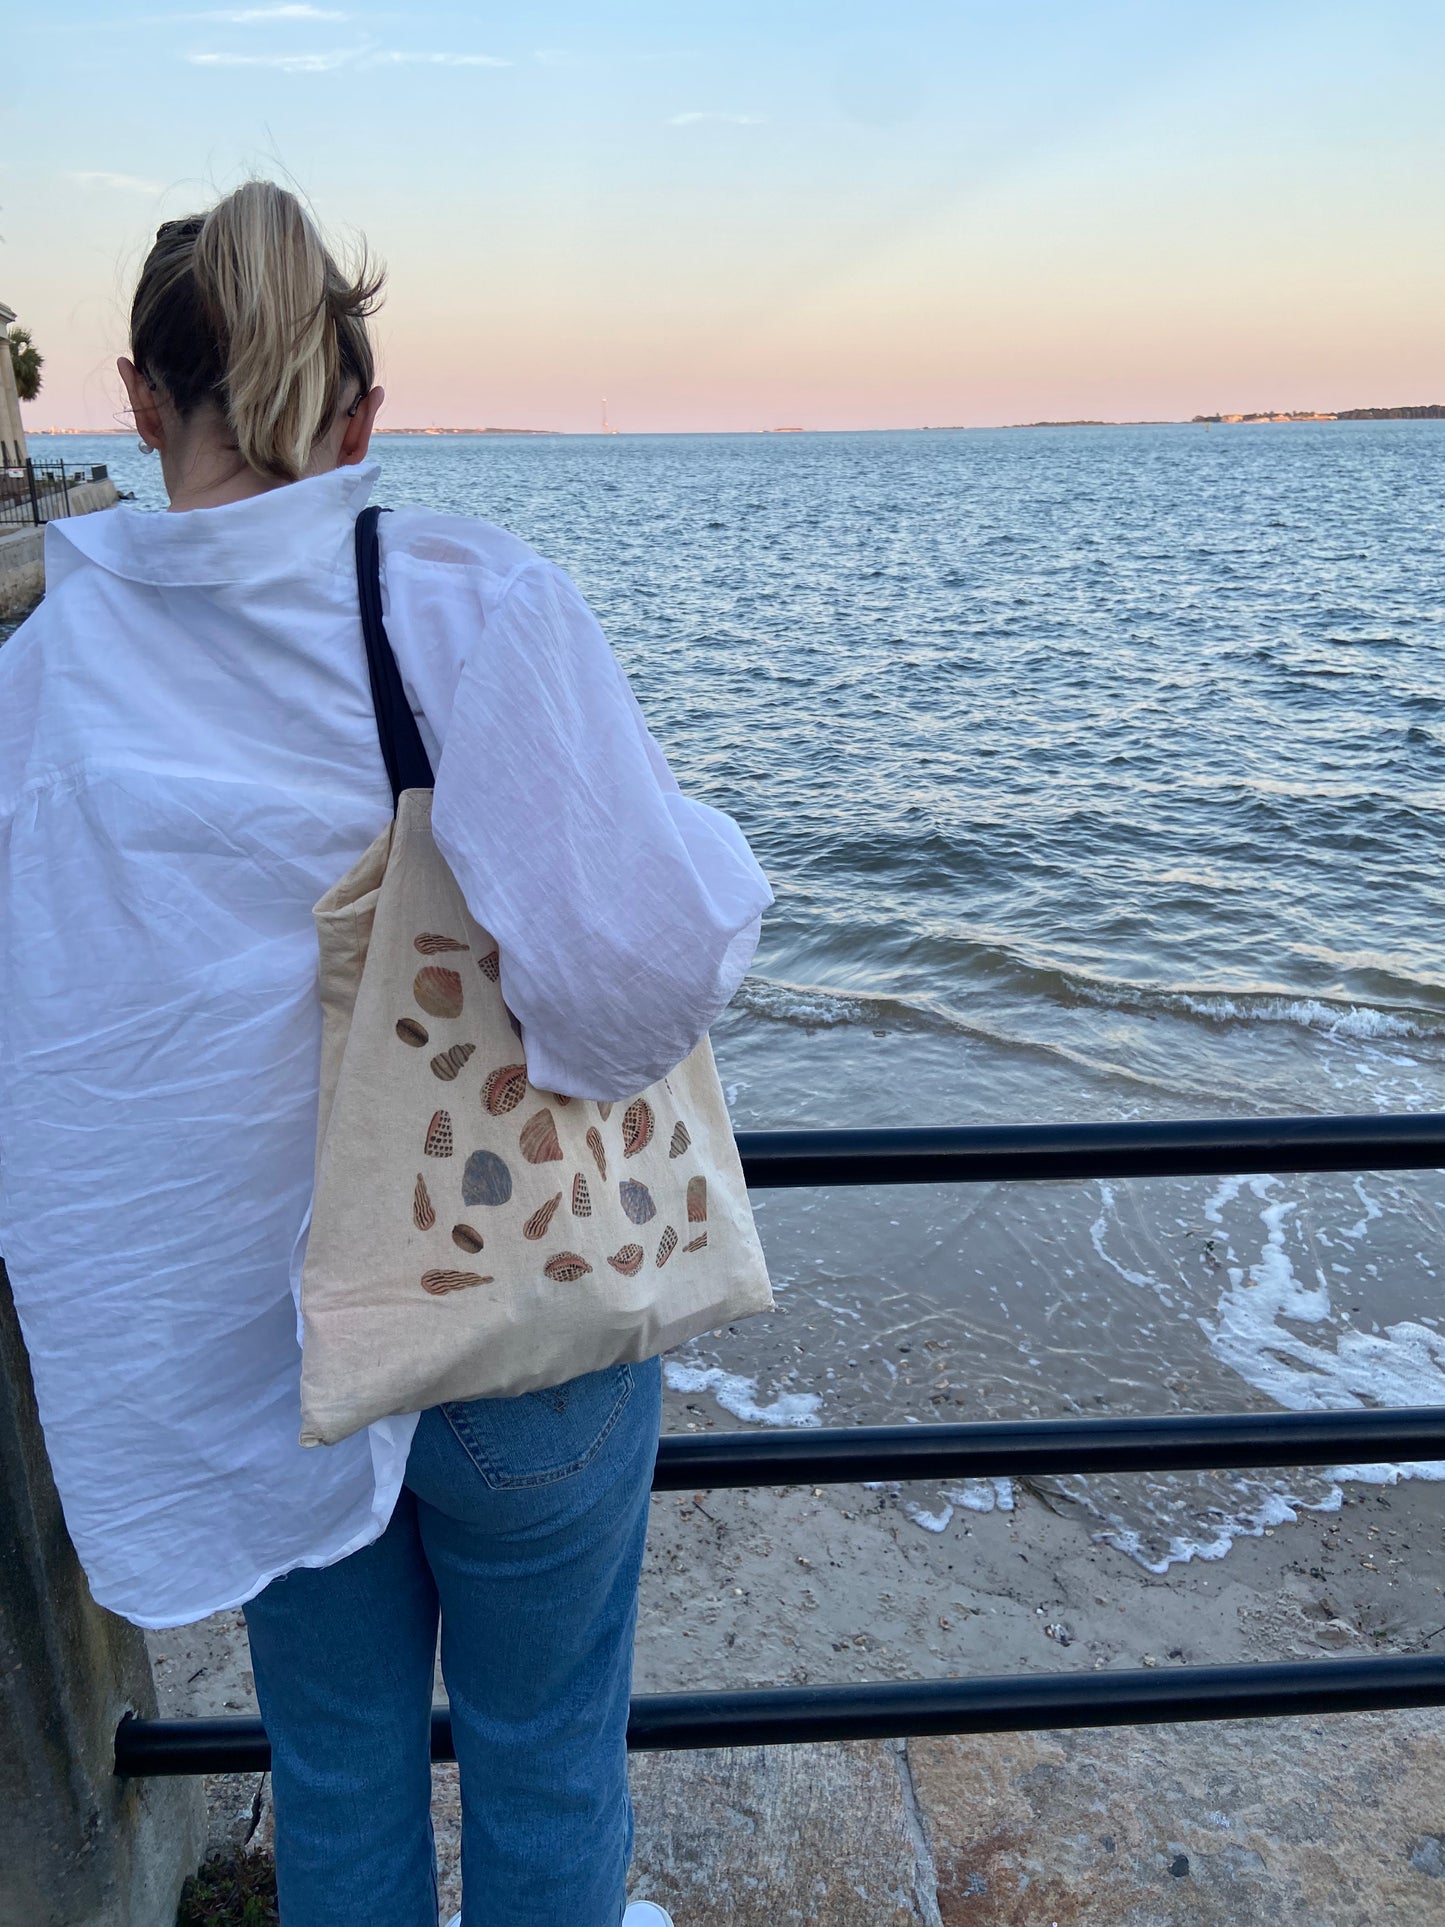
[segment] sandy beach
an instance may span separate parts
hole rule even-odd
[[[637,1645],[637,1691],[660,1691],[693,1684],[741,1686],[1180,1664],[1418,1652],[1445,1638],[1445,1519],[1437,1486],[1422,1482],[1348,1491],[1338,1512],[1302,1512],[1297,1521],[1236,1540],[1226,1558],[1171,1566],[1162,1577],[1096,1537],[1097,1522],[1048,1483],[1014,1485],[1012,1506],[981,1512],[958,1506],[942,1530],[923,1529],[911,1514],[936,1503],[934,1491],[817,1487],[661,1495],[654,1500]],[[163,1714],[217,1714],[255,1709],[239,1613],[150,1636]],[[265,1836],[265,1799],[255,1777],[211,1781],[215,1844]],[[1288,1760],[1307,1721],[1258,1724],[1251,1760],[1263,1783]],[[438,1768],[437,1816],[446,1899],[459,1892],[453,1773]],[[737,1423],[706,1394],[668,1395],[667,1429],[733,1430]],[[1405,1732],[1435,1736],[1445,1757],[1445,1715],[1417,1714],[1326,1721],[1337,1732]],[[1215,1744],[1238,1749],[1240,1732],[1199,1728],[1179,1737],[1198,1757]],[[1079,1734],[1066,1745],[1102,1756],[1128,1736]],[[768,1857],[765,1839],[732,1843],[742,1867]],[[1445,1810],[1413,1822],[1421,1836],[1445,1825]],[[641,1824],[639,1857],[657,1850]],[[659,1763],[641,1762],[644,1789]]]

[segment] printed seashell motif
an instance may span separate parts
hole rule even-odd
[[[471,1226],[465,1223],[459,1223],[453,1227],[451,1234],[452,1240],[456,1247],[473,1256],[483,1248],[484,1241],[481,1235]]]
[[[606,1155],[602,1138],[596,1127],[589,1127],[585,1140],[598,1167],[599,1174],[605,1182],[607,1172]]]
[[[470,950],[470,945],[447,936],[434,933],[423,933],[414,938],[414,948],[423,955],[433,955],[448,952],[464,952]]]
[[[448,1269],[437,1269],[424,1272],[420,1281],[423,1290],[430,1294],[439,1296],[459,1290],[491,1283],[493,1279],[474,1272]]]
[[[625,1276],[634,1276],[642,1265],[645,1254],[642,1246],[634,1243],[630,1243],[621,1247],[617,1253],[610,1256],[607,1261],[610,1266]]]
[[[435,1225],[436,1217],[423,1175],[419,1173],[416,1178],[413,1203],[413,1220],[417,1229],[423,1231],[429,1230]]]
[[[640,1225],[652,1219],[656,1213],[656,1207],[648,1187],[637,1180],[622,1180],[619,1184],[620,1200],[624,1211],[631,1222]]]
[[[573,1215],[584,1218],[592,1216],[592,1208],[590,1191],[585,1175],[579,1171],[573,1178],[571,1198],[571,1208]]]
[[[493,1115],[503,1115],[516,1108],[525,1095],[527,1088],[526,1064],[509,1064],[491,1072],[482,1091],[485,1108]]]
[[[461,978],[456,971],[441,966],[429,965],[420,970],[413,980],[413,994],[417,1003],[422,1010],[436,1017],[449,1019],[460,1016],[463,1006],[463,991]]]
[[[544,1108],[534,1114],[522,1127],[520,1134],[520,1145],[524,1159],[533,1164],[560,1160],[563,1155],[551,1110]]]
[[[430,1060],[430,1067],[434,1075],[445,1081],[453,1081],[473,1054],[476,1047],[471,1043],[452,1045],[448,1050],[439,1053]]]
[[[686,1202],[687,1218],[690,1223],[704,1222],[707,1217],[707,1179],[701,1175],[696,1175],[688,1180],[686,1192]]]
[[[623,1114],[622,1129],[623,1157],[630,1157],[641,1152],[651,1140],[654,1128],[654,1115],[651,1107],[645,1099],[638,1098],[630,1102]]]
[[[708,1233],[704,1231],[684,1247],[685,1252],[694,1252],[706,1248],[708,1241]]]
[[[600,1118],[605,1122],[610,1116],[613,1106],[612,1102],[608,1101],[599,1101],[597,1107]]]
[[[535,1241],[544,1237],[561,1202],[562,1194],[560,1191],[536,1209],[523,1226],[523,1234],[527,1239]]]
[[[418,1048],[425,1046],[429,1041],[429,1034],[423,1025],[411,1018],[401,1018],[395,1026],[397,1036],[406,1044]]]
[[[675,1158],[681,1155],[689,1148],[691,1140],[687,1127],[680,1119],[675,1125],[671,1137],[669,1149],[669,1158]]]
[[[478,959],[478,966],[491,982],[496,983],[499,979],[499,950],[494,948]]]
[[[674,1228],[670,1224],[664,1228],[657,1250],[655,1262],[658,1268],[662,1267],[677,1246],[678,1237]]]
[[[477,1205],[498,1206],[507,1203],[512,1193],[512,1178],[505,1161],[497,1154],[488,1150],[477,1150],[469,1156],[464,1169],[462,1187],[463,1202],[469,1206]]]
[[[447,1111],[439,1110],[432,1115],[424,1143],[425,1155],[441,1158],[447,1158],[453,1155],[453,1138],[451,1118]]]
[[[544,1273],[551,1280],[562,1283],[573,1282],[590,1273],[593,1267],[580,1255],[572,1252],[560,1252],[549,1259],[543,1267]]]

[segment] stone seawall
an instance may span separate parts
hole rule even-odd
[[[35,527],[24,527],[14,530],[0,530],[0,622],[17,622],[32,610],[44,594],[44,529]],[[107,480],[71,485],[69,496],[72,514],[86,514],[113,507],[119,498],[114,482]]]

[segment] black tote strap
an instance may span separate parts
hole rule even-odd
[[[355,552],[360,613],[365,640],[378,737],[392,791],[394,808],[404,790],[433,787],[432,767],[407,696],[383,620],[380,578],[380,551],[378,525],[383,509],[374,505],[361,511],[355,524]]]

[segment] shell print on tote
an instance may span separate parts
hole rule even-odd
[[[594,1158],[601,1178],[605,1181],[607,1170],[606,1153],[600,1133],[595,1126],[589,1128],[586,1134],[586,1143]]]
[[[478,966],[483,973],[491,982],[496,983],[499,979],[499,952],[495,948],[478,958]]]
[[[624,1244],[615,1254],[609,1257],[607,1261],[612,1268],[624,1276],[634,1276],[640,1269],[644,1260],[645,1254],[642,1246],[634,1243]]]
[[[440,1158],[450,1158],[453,1153],[453,1138],[450,1114],[444,1110],[439,1110],[433,1114],[424,1142],[424,1154]]]
[[[530,1240],[537,1241],[544,1237],[561,1202],[562,1194],[559,1192],[537,1208],[527,1220],[523,1228],[523,1235]]]
[[[689,1147],[691,1140],[686,1124],[680,1120],[675,1124],[672,1134],[669,1149],[669,1158],[675,1158],[683,1154]]]
[[[428,1014],[440,1018],[451,1019],[460,1016],[463,1006],[463,990],[461,976],[455,971],[441,966],[429,965],[420,970],[413,980],[413,994],[419,1007]]]
[[[664,1228],[657,1250],[655,1261],[657,1267],[662,1267],[677,1246],[678,1238],[674,1228],[670,1224]]]
[[[684,1248],[685,1252],[689,1253],[698,1251],[706,1247],[708,1243],[708,1235],[706,1230],[689,1242]]]
[[[455,1291],[491,1283],[493,1279],[474,1272],[448,1269],[437,1269],[424,1272],[420,1281],[423,1290],[432,1295],[439,1296]]]
[[[483,1149],[475,1151],[468,1157],[464,1171],[462,1188],[463,1202],[469,1205],[503,1206],[512,1196],[512,1178],[505,1161],[495,1153]]]
[[[564,1251],[556,1254],[547,1261],[543,1268],[545,1275],[554,1282],[565,1283],[573,1282],[592,1272],[592,1266],[579,1254]]]
[[[415,1048],[424,1047],[429,1041],[429,1034],[423,1025],[411,1018],[402,1018],[395,1024],[396,1033],[401,1041]]]
[[[429,1230],[435,1225],[436,1216],[423,1175],[418,1172],[415,1183],[413,1202],[413,1222],[417,1229],[423,1231]]]
[[[471,1225],[464,1223],[459,1223],[453,1227],[451,1235],[453,1243],[460,1249],[471,1256],[483,1249],[484,1241],[481,1235]]]
[[[470,949],[469,944],[447,936],[434,933],[423,933],[414,938],[414,947],[420,953],[427,956],[448,952],[464,952]]]
[[[524,1158],[530,1163],[537,1164],[561,1160],[563,1155],[551,1109],[543,1108],[525,1122],[520,1133],[520,1146]]]
[[[654,1127],[654,1112],[645,1099],[637,1098],[628,1105],[624,1113],[622,1123],[622,1137],[624,1157],[631,1157],[644,1150],[652,1138]]]
[[[470,1043],[461,1043],[452,1046],[447,1050],[436,1055],[430,1061],[430,1068],[435,1076],[444,1081],[454,1081],[473,1053],[476,1047]]]
[[[686,1207],[688,1222],[693,1223],[701,1223],[707,1219],[707,1179],[701,1175],[696,1175],[688,1180],[686,1192]]]
[[[647,1185],[635,1180],[622,1180],[619,1184],[620,1202],[625,1213],[631,1222],[640,1225],[646,1223],[656,1215],[656,1206]]]
[[[573,1178],[571,1198],[571,1209],[574,1216],[584,1218],[592,1216],[592,1208],[590,1190],[585,1175],[578,1171]]]
[[[488,1076],[483,1091],[483,1103],[490,1114],[500,1116],[516,1108],[522,1101],[528,1086],[525,1064],[508,1064],[494,1071]]]

